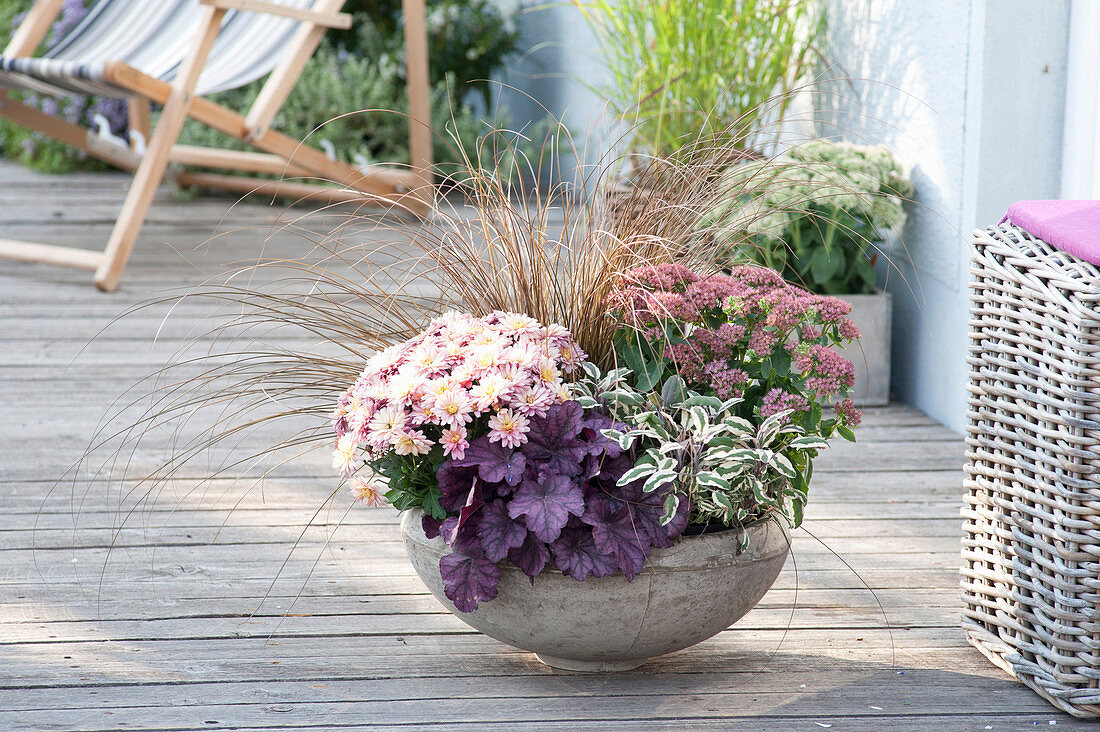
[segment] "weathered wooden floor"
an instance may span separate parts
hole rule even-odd
[[[56,479],[82,454],[100,417],[122,389],[162,362],[207,315],[200,306],[183,305],[162,329],[163,305],[99,330],[127,307],[171,287],[193,284],[233,263],[256,257],[281,207],[245,206],[229,212],[226,198],[179,202],[161,195],[118,293],[107,296],[93,289],[88,273],[34,265],[0,263],[0,729],[166,729],[403,728],[462,729],[1004,730],[1083,727],[1001,673],[967,645],[957,625],[962,439],[908,406],[870,410],[857,445],[841,444],[821,459],[805,526],[794,538],[795,554],[774,589],[750,615],[713,639],[627,673],[595,676],[549,670],[527,655],[471,631],[426,594],[403,555],[393,511],[348,507],[343,495],[322,515],[313,515],[335,485],[323,455],[296,462],[258,492],[246,481],[222,480],[198,496],[173,487],[123,517],[103,478],[83,468],[71,482],[53,489]],[[112,176],[40,177],[0,162],[0,237],[101,246],[122,195],[124,179]],[[309,246],[299,237],[279,233],[265,243],[267,254],[293,256]],[[198,249],[219,228],[232,233]]]

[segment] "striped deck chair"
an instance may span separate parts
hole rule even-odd
[[[135,176],[104,252],[0,239],[0,257],[94,269],[96,286],[105,291],[115,290],[159,183],[167,176],[182,183],[246,193],[256,190],[275,195],[316,196],[332,200],[369,200],[423,215],[431,198],[431,138],[424,0],[403,0],[408,83],[411,165],[406,169],[372,167],[364,170],[330,159],[324,152],[271,129],[271,124],[328,27],[350,28],[351,15],[339,12],[345,0],[98,0],[80,24],[43,56],[32,57],[62,7],[64,0],[37,0],[0,57],[0,116],[59,140],[115,166],[134,172]],[[7,95],[8,88],[52,95],[88,94],[129,99],[130,126],[149,141],[141,148],[46,114]],[[187,116],[251,145],[257,151],[245,152],[176,144]],[[269,74],[254,105],[243,115],[208,100],[206,95],[245,84]],[[170,163],[282,176],[311,176],[336,182],[342,188],[234,175],[180,171]],[[164,105],[155,129],[150,131],[150,103]]]

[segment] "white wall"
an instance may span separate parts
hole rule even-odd
[[[912,404],[958,431],[965,426],[969,240],[972,229],[997,223],[1010,203],[1023,198],[1058,198],[1059,188],[1068,9],[1064,0],[982,0],[915,3],[905,0],[829,0],[829,54],[838,63],[833,72],[849,79],[835,88],[845,94],[832,121],[846,138],[889,145],[912,170],[917,199],[899,243],[892,248],[886,286],[894,293],[893,388],[898,399]]]
[[[533,4],[519,15],[520,47],[524,51],[502,79],[498,99],[506,106],[514,129],[550,116],[565,123],[577,140],[578,151],[588,166],[597,162],[606,148],[608,119],[603,101],[593,89],[605,83],[608,78],[596,40],[580,9],[568,0],[564,2]],[[566,151],[562,164],[567,173],[576,163]]]

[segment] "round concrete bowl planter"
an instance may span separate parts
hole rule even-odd
[[[459,612],[444,595],[438,561],[451,550],[440,537],[427,539],[421,527],[422,511],[405,511],[401,527],[405,546],[415,570],[434,596],[466,624],[504,643],[535,653],[548,666],[577,671],[621,671],[635,668],[651,658],[685,648],[712,637],[746,614],[772,586],[783,566],[789,551],[789,532],[777,521],[764,521],[748,527],[749,548],[739,553],[740,532],[728,531],[685,537],[671,548],[654,550],[639,575],[631,583],[621,574],[580,582],[549,568],[532,581],[514,565],[502,563],[498,596],[469,613]]]

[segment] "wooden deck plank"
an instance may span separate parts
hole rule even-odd
[[[556,671],[463,625],[426,592],[403,555],[394,511],[357,509],[345,516],[346,495],[315,516],[335,486],[323,453],[302,458],[267,481],[261,493],[239,470],[192,491],[203,470],[189,470],[147,500],[119,499],[118,486],[88,463],[56,483],[82,455],[105,410],[120,393],[155,369],[192,338],[225,319],[200,302],[160,303],[113,323],[118,314],[152,296],[175,294],[261,255],[300,257],[348,212],[347,208],[299,219],[282,208],[210,197],[182,203],[161,191],[118,294],[96,292],[85,273],[34,265],[0,263],[0,654],[0,729],[244,729],[623,730],[742,729],[797,730],[1083,729],[991,665],[967,644],[957,625],[963,446],[961,437],[905,405],[867,410],[857,445],[840,443],[819,460],[805,526],[793,537],[794,555],[773,589],[740,624],[693,648],[648,663],[634,673],[595,676]],[[0,162],[0,236],[93,247],[105,240],[128,179],[111,175],[43,176]],[[130,461],[135,471],[155,467],[167,434]],[[266,431],[243,441],[241,450],[269,445],[274,435]],[[348,230],[349,241],[379,235]]]

